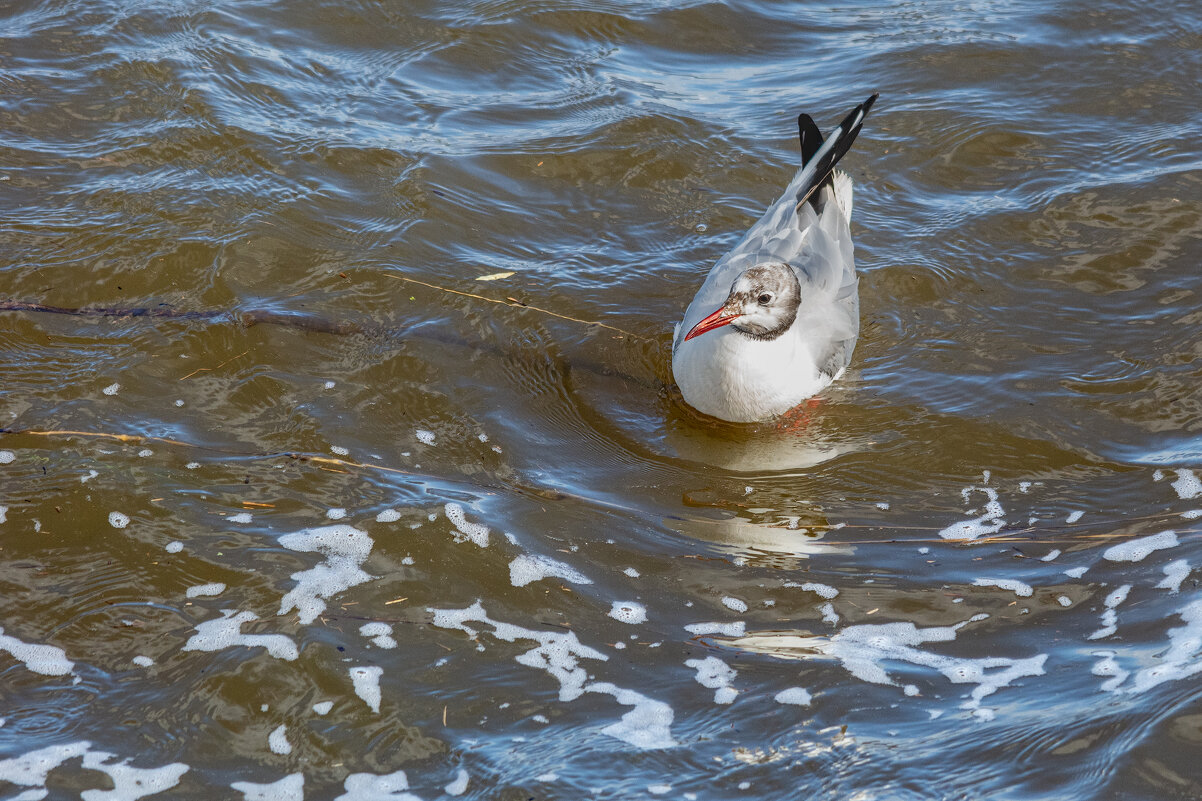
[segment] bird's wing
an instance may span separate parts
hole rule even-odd
[[[875,94],[850,113],[825,141],[816,146],[817,129],[808,117],[799,118],[801,145],[805,161],[782,195],[748,231],[735,247],[713,267],[688,309],[674,339],[674,347],[679,346],[683,335],[724,302],[736,277],[749,267],[766,262],[783,262],[792,265],[802,286],[803,303],[802,314],[807,310],[807,296],[816,303],[839,301],[845,305],[849,293],[854,302],[856,282],[848,221],[851,208],[851,181],[847,176],[834,172],[834,166],[850,147],[877,95]],[[837,325],[834,334],[839,335],[848,325]],[[859,322],[850,333],[853,344]]]

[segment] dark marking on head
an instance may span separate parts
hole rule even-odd
[[[779,262],[753,266],[742,273],[734,282],[724,307],[739,316],[730,326],[744,335],[759,340],[774,340],[790,328],[795,321],[801,299],[800,284],[793,270],[788,264]]]

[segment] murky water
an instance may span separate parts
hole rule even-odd
[[[203,319],[0,314],[0,439],[0,792],[7,798],[212,798],[1157,799],[1201,797],[1202,549],[1202,155],[1202,13],[1196,3],[681,3],[43,1],[6,6],[0,27],[0,300],[219,313]],[[797,163],[794,116],[804,109],[827,127],[874,89],[882,96],[845,166],[854,175],[863,332],[850,373],[827,392],[801,433],[719,426],[688,413],[668,386],[670,332],[706,272],[790,179]],[[361,325],[361,334],[238,322],[250,309]]]

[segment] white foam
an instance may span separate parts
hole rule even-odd
[[[721,660],[713,656],[708,656],[701,659],[694,659],[686,660],[685,664],[696,670],[695,680],[703,686],[715,690],[714,702],[718,704],[731,704],[738,693],[730,684],[738,673]]]
[[[345,456],[349,455],[349,449],[345,447],[336,445],[330,445],[330,451],[334,454],[338,456]]]
[[[0,450],[0,464],[9,464],[13,462],[16,457],[14,452],[7,450]]]
[[[139,450],[137,455],[140,457],[145,458],[153,455],[153,450],[146,448]]]
[[[831,625],[836,625],[840,620],[839,616],[835,611],[832,603],[828,601],[820,606],[819,610],[822,615],[822,620]]]
[[[1178,559],[1163,566],[1163,572],[1166,577],[1154,586],[1157,588],[1169,589],[1171,593],[1178,593],[1181,583],[1186,579],[1191,571],[1191,567],[1185,559]]]
[[[248,524],[252,522],[253,518],[251,513],[247,512],[241,512],[230,516],[226,519],[231,523]]]
[[[183,544],[178,541],[172,541],[167,544],[164,548],[168,553],[180,553],[183,549]]]
[[[968,487],[961,491],[966,505],[973,491],[984,493],[988,500],[980,517],[954,523],[939,532],[939,536],[944,539],[971,540],[997,533],[1005,525],[1003,508],[1000,503],[997,491],[989,487]]]
[[[102,389],[102,394],[109,396],[113,396],[117,394],[120,388],[120,384],[115,382],[107,386]]]
[[[1117,629],[1117,614],[1115,610],[1126,599],[1132,585],[1127,584],[1120,587],[1108,594],[1104,603],[1106,608],[1101,617],[1102,627],[1088,635],[1086,639],[1093,640],[1107,637],[1115,633]]]
[[[3,634],[4,629],[0,626],[0,651],[6,652],[19,661],[25,664],[26,668],[41,675],[67,675],[73,672],[73,663],[66,658],[64,651],[56,646],[26,643],[12,636]]]
[[[216,582],[189,587],[185,592],[186,598],[192,598],[206,596],[215,596],[225,591],[226,585],[220,582]]]
[[[108,520],[109,524],[114,528],[121,529],[125,528],[130,522],[130,518],[126,515],[117,511],[109,513]]]
[[[1041,556],[1041,561],[1046,562],[1054,561],[1062,553],[1060,549],[1052,549],[1049,553],[1042,557]]]
[[[1057,602],[1063,607],[1068,607],[1072,605],[1072,601],[1070,597],[1063,595],[1057,596]]]
[[[309,624],[326,609],[325,599],[374,578],[359,567],[370,553],[373,545],[371,537],[364,531],[345,524],[339,524],[319,528],[307,529],[279,537],[279,543],[288,549],[301,552],[316,552],[325,556],[327,560],[308,570],[295,573],[290,576],[298,584],[283,597],[278,613],[282,615],[295,609],[302,624]]]
[[[417,796],[403,791],[408,790],[408,783],[405,771],[399,770],[392,774],[380,775],[365,773],[351,774],[344,781],[344,793],[338,796],[334,801],[422,801]]]
[[[385,523],[395,522],[401,519],[401,513],[394,509],[386,509],[377,514],[376,519],[375,517],[376,522]]]
[[[1202,671],[1202,653],[1199,646],[1202,641],[1202,600],[1195,600],[1177,612],[1184,622],[1184,626],[1168,630],[1170,646],[1158,655],[1159,663],[1136,671],[1131,685],[1126,691],[1130,693],[1140,693],[1167,681],[1181,680]]]
[[[136,665],[142,667],[149,667],[154,664],[154,660],[147,656],[139,655],[130,660]]]
[[[1065,522],[1068,524],[1072,524],[1075,523],[1081,519],[1084,513],[1082,510],[1077,510],[1070,513],[1067,517]]]
[[[730,623],[706,622],[684,625],[685,629],[696,636],[701,636],[711,634],[717,634],[729,637],[742,637],[745,632],[745,621],[737,621]]]
[[[676,746],[669,729],[674,716],[671,707],[634,691],[619,687],[607,682],[589,682],[588,672],[578,663],[582,659],[608,661],[608,655],[580,643],[574,631],[554,632],[531,630],[513,624],[492,620],[478,601],[470,607],[458,610],[432,610],[434,626],[462,630],[474,639],[478,633],[468,624],[476,622],[491,626],[495,637],[507,642],[523,639],[536,641],[538,646],[514,658],[519,664],[545,671],[560,683],[559,698],[562,702],[571,701],[586,692],[609,694],[620,704],[635,707],[618,722],[602,728],[602,733],[641,748],[652,749]]]
[[[1108,594],[1104,602],[1105,606],[1110,609],[1116,608],[1120,604],[1125,601],[1132,587],[1131,585],[1127,584],[1121,586]]]
[[[469,775],[467,771],[460,768],[455,779],[444,787],[444,791],[447,795],[454,796],[462,795],[466,790],[469,784]]]
[[[424,444],[433,446],[436,440],[434,432],[422,429],[417,429],[415,435],[418,440]]]
[[[840,660],[846,670],[863,681],[880,684],[897,685],[886,670],[885,664],[900,661],[935,669],[955,684],[976,684],[967,701],[959,705],[980,718],[989,718],[992,712],[981,708],[981,700],[1020,678],[1044,674],[1045,653],[1025,658],[992,657],[964,658],[946,656],[921,650],[918,646],[926,643],[951,641],[955,639],[957,627],[919,628],[909,621],[883,624],[849,626],[815,647]]]
[[[347,515],[347,510],[344,508],[337,508],[331,508],[326,511],[326,517],[331,520],[339,520],[344,519]]]
[[[433,610],[433,624],[438,627],[463,630],[475,639],[476,631],[467,623],[478,622],[493,626],[495,637],[508,642],[524,639],[536,640],[538,647],[515,658],[521,664],[546,670],[560,682],[560,701],[572,701],[584,692],[584,685],[588,678],[587,673],[579,664],[580,658],[608,661],[607,655],[579,643],[575,632],[549,632],[526,629],[519,626],[490,619],[478,600],[470,607],[459,610]]]
[[[84,755],[82,765],[86,769],[101,771],[108,775],[114,786],[111,790],[85,790],[79,797],[85,801],[130,801],[163,792],[177,785],[182,775],[189,770],[189,766],[182,763],[173,763],[157,768],[138,768],[128,765],[129,758],[111,765],[105,764],[116,755],[100,751],[90,751]]]
[[[652,795],[663,795],[672,791],[672,784],[662,783],[647,785],[647,792]]]
[[[243,794],[244,801],[303,801],[304,774],[300,772],[288,775],[273,783],[233,782],[231,788]]]
[[[1063,573],[1071,578],[1081,578],[1088,570],[1088,566],[1082,566],[1064,570]]]
[[[1033,593],[1033,588],[1029,585],[1021,581],[1013,579],[978,578],[973,581],[974,586],[995,587],[1006,590],[1012,591],[1020,597],[1030,597]]]
[[[87,753],[91,744],[85,740],[71,744],[51,746],[31,751],[21,756],[0,760],[0,780],[22,786],[45,786],[49,772],[71,759],[80,757]]]
[[[1192,470],[1188,469],[1180,469],[1174,471],[1178,478],[1171,485],[1181,499],[1186,500],[1194,498],[1202,495],[1202,483]]]
[[[370,622],[362,625],[359,630],[360,635],[371,638],[374,644],[378,647],[386,649],[392,649],[397,647],[397,642],[392,636],[392,628],[390,624],[382,622]]]
[[[349,672],[355,692],[375,713],[379,713],[381,698],[381,693],[379,681],[384,669],[377,666],[358,666],[349,668]]]
[[[80,483],[86,483],[91,479],[96,477],[100,474],[95,470],[89,470],[88,475],[80,477]]]
[[[803,591],[813,592],[823,599],[830,600],[838,596],[839,592],[836,588],[825,584],[813,582],[805,582],[800,586]]]
[[[467,521],[463,507],[457,503],[447,502],[444,508],[445,514],[459,532],[455,537],[455,542],[462,542],[466,539],[471,541],[483,548],[488,547],[489,537],[489,529],[484,525]]]
[[[521,587],[548,577],[557,577],[574,584],[592,584],[592,581],[570,565],[543,555],[519,555],[509,565],[510,579],[512,586]]]
[[[1202,516],[1202,509],[1192,509],[1181,513],[1181,517],[1185,519],[1197,519]]]
[[[242,611],[235,615],[233,610],[221,610],[221,618],[207,621],[197,625],[195,633],[185,644],[181,650],[212,652],[235,646],[256,647],[264,647],[271,656],[290,661],[298,658],[298,650],[292,639],[283,634],[241,634],[241,628],[244,624],[258,619],[258,615],[249,611]]]
[[[748,611],[748,605],[742,600],[729,596],[727,597],[723,597],[721,601],[723,605],[736,612],[742,613]]]
[[[1102,626],[1088,635],[1085,639],[1090,640],[1102,639],[1113,635],[1117,630],[1117,614],[1114,610],[1108,609],[1103,612],[1101,618]]]
[[[1091,668],[1091,674],[1108,678],[1100,687],[1105,691],[1113,691],[1121,685],[1131,673],[1119,665],[1115,658],[1117,654],[1113,651],[1098,651],[1093,654],[1102,658]]]
[[[1154,551],[1173,547],[1179,544],[1174,530],[1167,530],[1154,535],[1139,538],[1120,543],[1109,548],[1103,552],[1103,558],[1112,561],[1120,561],[1139,562],[1145,558]]]
[[[333,706],[333,701],[322,701],[314,704],[312,708],[315,713],[321,716],[328,714],[331,710]]]
[[[632,567],[628,567],[623,570],[623,573],[629,577],[634,578],[640,577],[640,574],[638,570]]]
[[[624,714],[620,720],[601,729],[602,733],[641,749],[654,750],[676,747],[679,743],[671,736],[670,728],[674,718],[674,711],[668,704],[647,697],[635,691],[618,687],[610,683],[593,682],[585,687],[585,691],[611,695],[620,705],[635,707],[630,711]]]
[[[621,622],[635,625],[645,623],[647,619],[646,609],[643,605],[633,601],[614,601],[608,616]]]
[[[281,755],[288,755],[293,751],[291,743],[287,740],[287,725],[281,724],[269,734],[268,741],[269,748],[273,753]]]
[[[774,699],[778,703],[783,704],[808,706],[811,702],[812,698],[811,694],[803,688],[799,687],[790,687],[775,694]]]

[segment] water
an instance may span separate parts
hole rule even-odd
[[[317,798],[1056,799],[1200,798],[1202,496],[1202,338],[1200,325],[1202,12],[1192,3],[700,3],[44,2],[7,6],[0,21],[0,298],[56,305],[213,312],[207,319],[0,314],[0,425],[19,432],[0,436],[0,792],[7,798]],[[873,90],[882,96],[845,166],[854,176],[863,333],[849,374],[828,391],[801,433],[722,426],[692,416],[670,389],[670,332],[706,272],[787,183],[797,165],[794,116],[804,109],[828,127]],[[357,335],[237,321],[248,310],[359,325]]]

